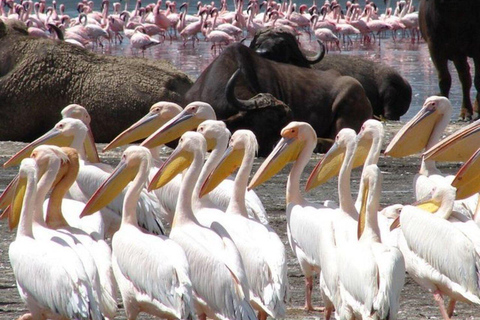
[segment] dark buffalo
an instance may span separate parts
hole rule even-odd
[[[330,55],[326,55],[320,62],[313,64],[306,58],[300,49],[297,40],[289,33],[284,31],[280,28],[268,28],[258,31],[249,47],[255,50],[264,57],[275,61],[293,64],[302,67],[312,67],[319,70],[328,70],[332,69],[338,71],[340,74],[353,77],[361,83],[371,103],[374,116],[383,117],[390,120],[399,120],[400,116],[406,113],[410,105],[412,96],[412,90],[410,84],[393,68],[385,64],[375,62],[359,57],[336,54]]]
[[[372,116],[372,109],[364,90],[360,83],[352,77],[342,76],[336,71],[322,71],[299,67],[289,64],[279,63],[259,56],[256,52],[242,44],[237,43],[229,46],[205,69],[186,95],[186,103],[197,100],[209,102],[215,109],[219,119],[225,119],[238,113],[241,108],[247,109],[227,100],[226,89],[228,81],[237,69],[241,69],[233,95],[239,99],[249,99],[259,93],[269,93],[287,105],[292,110],[294,120],[309,122],[314,128],[319,138],[334,138],[336,134],[341,128],[348,127],[359,130],[363,122]],[[244,128],[252,130],[257,136],[262,135],[272,122],[267,113],[260,126],[248,122]],[[271,151],[271,146],[259,143],[259,155],[265,155]],[[273,137],[278,139],[280,131]]]
[[[473,112],[470,96],[470,91],[472,83],[467,57],[472,57],[475,65],[475,75],[474,82],[477,93],[475,100],[475,112],[478,112],[480,81],[480,19],[478,19],[478,13],[480,9],[480,1],[476,0],[450,1],[442,0],[421,0],[419,10],[419,22],[421,34],[427,42],[430,54],[438,73],[440,91],[441,95],[448,97],[451,84],[451,76],[448,69],[448,60],[453,61],[458,73],[462,88],[463,98],[460,118],[467,120],[471,119]]]

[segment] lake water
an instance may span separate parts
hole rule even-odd
[[[332,51],[328,54],[337,54],[358,55],[365,58],[385,63],[397,69],[401,75],[407,79],[412,87],[413,95],[410,110],[400,119],[405,121],[413,117],[422,105],[426,97],[439,93],[436,71],[430,58],[427,46],[422,40],[419,44],[413,44],[407,39],[399,39],[395,43],[389,35],[382,39],[380,44],[377,42],[366,47],[361,45],[357,42],[353,47],[340,53]],[[195,79],[202,71],[215,57],[210,50],[211,44],[201,40],[193,49],[191,41],[184,47],[181,40],[174,40],[171,44],[168,40],[161,45],[148,49],[145,53],[145,58],[152,59],[165,59]],[[450,94],[450,99],[454,108],[452,119],[457,119],[462,102],[461,88],[455,68],[450,63],[450,69],[452,73],[452,88]],[[133,55],[142,56],[141,52],[133,52],[126,37],[122,45],[106,45],[104,49],[99,48],[94,51],[102,54],[123,55],[129,56]],[[314,40],[310,41],[308,36],[302,36],[300,40],[303,48],[309,50],[318,50],[318,45]],[[76,1],[69,0],[65,2],[68,12],[72,16],[76,16]],[[384,12],[385,6],[384,1],[375,1],[379,7],[379,12]],[[194,13],[196,9],[192,0],[189,12]],[[128,9],[133,10],[135,1],[131,0]],[[143,6],[154,1],[150,0],[141,2]],[[100,1],[95,1],[98,6],[97,10],[100,10]],[[233,8],[232,0],[229,8]],[[343,5],[346,1],[338,1]],[[309,5],[310,1],[303,1]],[[419,2],[414,1],[417,7]],[[474,64],[470,60],[471,67]],[[246,44],[250,43],[248,38]],[[474,97],[472,88],[472,97]]]

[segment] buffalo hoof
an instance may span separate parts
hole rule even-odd
[[[459,116],[458,121],[463,121],[467,122],[472,120],[472,112],[465,108],[462,108],[461,112]]]

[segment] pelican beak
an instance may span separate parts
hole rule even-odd
[[[346,148],[340,148],[337,143],[334,143],[327,153],[325,155],[322,160],[319,161],[313,170],[308,179],[306,185],[305,190],[308,191],[324,183],[333,177],[338,175],[339,171],[344,159]]]
[[[355,153],[353,161],[353,165],[352,169],[363,165],[365,162],[372,146],[373,142],[373,140],[365,137],[366,136],[357,136],[357,148],[355,149]]]
[[[248,187],[248,191],[268,180],[277,173],[288,163],[296,160],[304,146],[304,142],[300,141],[294,136],[290,137],[283,137],[257,171],[251,181]]]
[[[24,199],[26,191],[28,178],[26,176],[22,176],[18,175],[18,177],[15,189],[13,195],[10,207],[4,211],[8,211],[8,217],[9,227],[11,231],[18,226],[19,222]]]
[[[431,213],[435,213],[439,208],[441,204],[432,197],[433,195],[433,191],[425,197],[412,204],[415,206],[423,210],[427,211]]]
[[[29,144],[13,156],[6,162],[2,165],[6,168],[16,165],[19,165],[21,161],[25,158],[29,157],[33,150],[38,146],[47,144],[54,145],[62,147],[65,146],[69,146],[73,140],[73,136],[68,137],[62,134],[62,132],[56,128],[53,128],[42,136]]]
[[[245,149],[234,149],[230,145],[226,150],[222,158],[219,163],[216,167],[209,175],[203,184],[201,188],[199,196],[200,198],[209,193],[238,168],[239,168],[243,160],[244,154]]]
[[[390,231],[392,231],[397,228],[400,227],[400,216],[396,218],[395,219],[390,226]]]
[[[385,155],[398,158],[414,154],[420,152],[426,145],[437,122],[441,118],[441,114],[437,111],[438,109],[427,106],[421,109],[414,118],[413,118],[405,125],[402,128],[395,136],[385,150]]]
[[[439,142],[423,154],[425,160],[442,161],[457,161],[465,162],[474,154],[477,149],[480,136],[480,119],[461,129]]]
[[[369,194],[369,189],[370,187],[368,183],[366,183],[364,189],[363,189],[361,206],[359,214],[358,223],[358,227],[357,231],[358,239],[360,239],[361,235],[362,235],[365,228],[366,218],[367,199]]]
[[[170,181],[177,175],[190,166],[193,161],[193,153],[186,151],[181,148],[177,147],[167,160],[163,164],[153,178],[150,183],[148,187],[148,191],[151,191],[160,188],[166,184]]]
[[[468,161],[463,164],[457,173],[451,185],[457,189],[456,196],[456,200],[461,200],[470,197],[476,193],[480,192],[479,176],[480,172],[480,161],[478,161],[480,157],[480,149],[474,153]]]
[[[128,144],[147,137],[153,133],[157,129],[165,124],[165,121],[158,113],[150,112],[127,129],[120,134],[103,149],[103,152],[113,149],[120,146]]]
[[[122,192],[129,182],[133,180],[138,170],[138,166],[127,166],[126,162],[123,158],[110,176],[106,179],[89,200],[85,206],[80,216],[83,217],[91,214],[100,210],[110,203],[121,192]]]
[[[197,118],[193,112],[184,110],[169,121],[159,129],[147,138],[147,139],[140,145],[150,149],[156,147],[174,140],[180,137],[185,132],[196,128],[203,120]]]
[[[95,143],[95,140],[90,125],[87,125],[88,128],[88,132],[86,138],[84,142],[84,146],[86,154],[87,160],[92,163],[98,163],[101,161],[100,160]]]
[[[13,180],[9,183],[3,192],[0,196],[0,210],[5,210],[12,202],[17,184],[18,184],[19,176],[18,173]],[[0,215],[0,219],[4,218],[3,213],[1,217]]]

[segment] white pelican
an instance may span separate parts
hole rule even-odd
[[[452,211],[456,189],[446,184],[438,184],[429,199],[424,199],[418,204],[420,208],[411,206],[404,206],[398,219],[402,234],[399,240],[399,247],[404,257],[408,274],[421,286],[433,294],[443,318],[448,320],[452,316],[456,301],[480,304],[480,276],[478,271],[480,263],[480,257],[477,243],[472,242],[472,238],[454,223],[448,221]],[[451,298],[447,310],[444,304],[443,294]],[[399,226],[397,221],[392,227]],[[431,212],[436,212],[432,216]],[[479,232],[477,228],[477,237]]]
[[[300,177],[312,154],[317,142],[316,133],[309,123],[302,122],[291,122],[281,132],[282,138],[271,153],[262,164],[247,187],[251,189],[266,181],[278,172],[289,162],[294,161],[293,165],[288,178],[286,192],[286,199],[287,231],[290,244],[299,262],[302,271],[305,277],[305,309],[312,310],[311,297],[313,286],[313,275],[321,271],[321,261],[320,244],[323,235],[321,231],[329,221],[332,210],[321,205],[308,202],[300,192]]]
[[[420,152],[424,149],[427,150],[434,146],[440,139],[451,118],[452,108],[450,101],[445,97],[434,96],[427,98],[421,110],[406,124],[402,128],[395,136],[385,150],[385,155],[396,157],[401,157]],[[435,161],[422,159],[420,171],[415,177],[414,186],[414,193],[417,200],[421,199],[428,195],[434,187],[436,183],[443,183],[445,179],[435,165]]]
[[[471,144],[471,139],[464,139],[469,136],[461,133],[473,134],[475,130],[475,126],[469,126],[458,134],[452,135],[457,138],[449,138],[444,142],[439,142],[442,134],[451,119],[452,107],[450,102],[446,97],[433,96],[426,99],[422,108],[395,136],[385,150],[385,154],[394,157],[400,157],[419,152],[423,149],[430,150],[429,155],[436,152],[440,159],[457,159],[457,161],[465,160],[465,156],[460,157],[458,148],[450,147],[452,140],[459,142],[458,138]],[[422,199],[428,195],[437,184],[451,183],[454,176],[445,176],[436,168],[435,162],[431,157],[427,158],[423,157],[419,174],[416,175],[414,183],[414,193],[417,200]],[[478,194],[469,199],[455,202],[455,211],[462,212],[467,216],[471,216],[474,210],[478,199]],[[438,147],[441,145],[447,146],[447,148]],[[457,146],[463,143],[456,143]]]
[[[364,167],[362,178],[364,185],[361,195],[362,199],[358,224],[358,241],[338,247],[337,260],[342,307],[337,311],[341,319],[397,319],[397,314],[400,306],[399,301],[405,278],[405,264],[401,252],[396,248],[385,245],[380,241],[380,232],[377,218],[378,214],[379,201],[381,193],[382,175],[376,164]]]
[[[205,194],[214,188],[224,179],[239,168],[232,190],[232,196],[226,212],[213,215],[203,210],[195,214],[198,220],[204,225],[217,221],[225,228],[238,248],[245,267],[250,288],[250,295],[252,306],[259,311],[258,319],[267,319],[267,315],[275,319],[285,317],[288,295],[287,261],[284,244],[272,228],[248,217],[245,201],[245,195],[249,177],[253,164],[257,147],[256,136],[250,130],[237,130],[230,139],[229,147],[225,152],[220,162],[209,175],[207,180],[201,185],[200,195],[203,199]],[[203,128],[204,122],[199,127],[199,131]],[[209,129],[205,127],[204,132]]]
[[[326,169],[337,166],[342,163],[338,179],[338,186],[339,206],[330,217],[329,223],[322,228],[322,241],[319,243],[322,256],[321,263],[322,273],[320,279],[320,285],[326,306],[325,317],[328,320],[334,307],[337,312],[342,304],[338,283],[338,267],[336,263],[337,248],[342,245],[346,245],[357,241],[356,232],[358,216],[351,193],[350,186],[350,180],[354,157],[357,145],[355,130],[348,128],[344,128],[338,132],[334,143],[325,156],[315,167],[307,181],[306,188],[306,192],[315,187],[323,181],[323,173]]]
[[[203,136],[196,132],[186,132],[182,136],[176,149],[165,162],[150,183],[149,189],[160,187],[186,168],[188,168],[183,178],[171,231],[170,238],[179,244],[185,251],[190,268],[190,278],[192,282],[197,312],[200,319],[206,319],[207,316],[215,319],[256,319],[255,313],[249,302],[249,289],[243,264],[237,249],[225,229],[217,223],[213,223],[211,229],[201,226],[193,213],[191,201],[194,188],[202,167],[206,150],[206,142]]]
[[[47,206],[45,222],[48,227],[63,233],[69,234],[85,248],[91,256],[98,272],[98,279],[100,286],[100,308],[104,316],[108,319],[113,319],[117,311],[117,285],[112,271],[111,250],[106,241],[98,237],[92,238],[89,233],[79,228],[70,225],[67,221],[72,220],[79,224],[81,210],[86,206],[82,203],[70,200],[67,204],[63,204],[65,195],[69,188],[75,181],[79,168],[79,163],[78,154],[75,149],[66,147],[60,148],[56,146],[46,145],[42,145],[34,149],[30,157],[36,160],[38,168],[54,168],[45,170],[55,170],[55,180],[49,199],[44,202],[44,206]],[[55,162],[60,162],[60,166],[56,166]],[[64,217],[74,216],[66,220]]]
[[[82,215],[89,214],[98,210],[112,200],[131,182],[124,200],[122,221],[120,228],[113,236],[112,240],[114,273],[119,285],[126,314],[128,319],[136,319],[139,312],[145,312],[161,318],[176,319],[194,319],[194,307],[192,297],[192,286],[189,276],[189,267],[184,251],[179,245],[169,238],[146,233],[138,227],[135,205],[147,180],[152,160],[150,153],[145,147],[131,146],[124,151],[120,162],[115,170],[93,195],[83,210]]]
[[[94,297],[89,278],[85,272],[82,262],[73,250],[64,242],[60,239],[50,240],[45,239],[41,240],[35,238],[32,229],[34,214],[37,210],[37,179],[36,174],[38,169],[33,159],[26,159],[21,162],[18,183],[14,197],[12,213],[14,214],[21,210],[16,239],[9,245],[9,257],[15,276],[21,298],[27,305],[31,318],[36,319],[48,318],[55,319],[99,319],[103,318]]]
[[[37,146],[41,144],[53,144],[61,146],[69,146],[75,149],[79,152],[80,157],[84,154],[83,149],[84,141],[88,133],[88,129],[84,123],[80,120],[71,118],[65,118],[58,122],[53,129],[48,132],[25,147],[5,163],[4,167],[14,165],[23,158],[29,156],[32,150]],[[69,191],[68,197],[86,203],[93,193],[109,175],[109,174],[95,165],[92,165],[81,158],[80,163],[80,170],[75,183]],[[144,191],[137,205],[139,224],[146,229],[155,233],[163,233],[163,227],[159,217],[159,203]],[[122,209],[122,204],[125,191],[107,206],[107,210],[103,209],[101,218],[102,224],[98,226],[97,232],[105,238],[119,228]]]
[[[141,145],[150,148],[156,147],[176,139],[186,131],[196,129],[204,120],[216,120],[215,110],[208,103],[196,101],[198,102],[193,102],[186,106],[184,110],[148,137]],[[231,192],[231,181],[225,180],[219,187],[215,189],[210,197],[211,205],[224,211],[229,203]],[[247,208],[249,212],[249,216],[254,217],[263,223],[268,223],[268,221],[264,207],[257,195],[253,191],[249,191],[246,196]],[[213,137],[208,140],[208,150],[214,148],[217,141],[220,137]],[[221,153],[225,149],[228,142],[228,136],[225,141],[224,149],[217,152]]]

